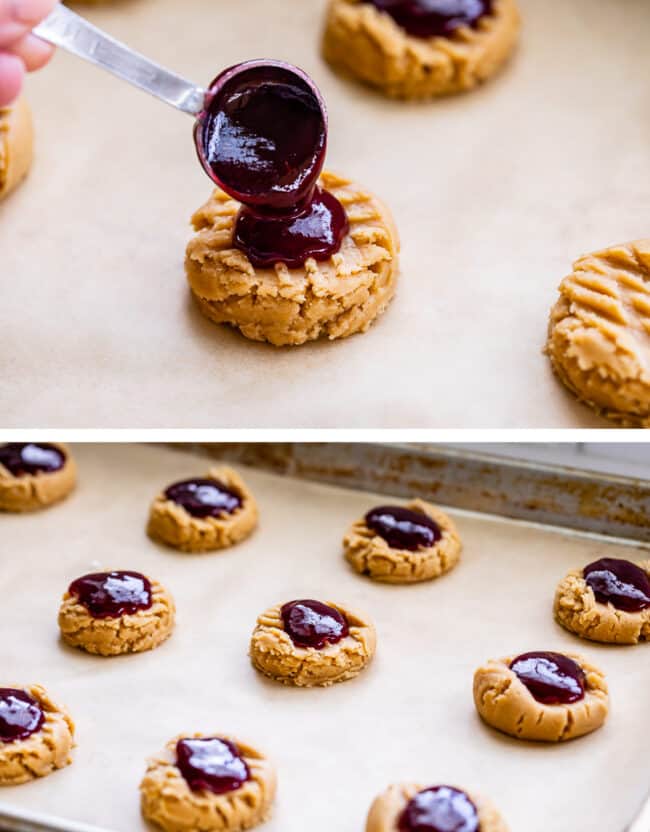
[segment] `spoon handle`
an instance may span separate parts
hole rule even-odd
[[[182,111],[195,116],[203,109],[205,90],[158,65],[108,35],[68,8],[59,3],[47,18],[32,30],[39,38],[64,49],[108,71]]]

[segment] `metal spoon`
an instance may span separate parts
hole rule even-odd
[[[111,37],[60,3],[32,32],[40,38],[64,49],[108,71],[178,109],[196,117],[204,108],[206,90],[160,66]]]
[[[314,82],[300,69],[284,62],[267,60],[245,62],[225,70],[205,89],[167,70],[108,35],[60,3],[33,31],[38,37],[66,50],[98,66],[180,110],[196,118],[194,137],[199,160],[208,176],[238,200],[241,195],[217,178],[208,158],[203,126],[211,107],[220,108],[220,94],[239,76],[245,73],[277,71],[308,91],[321,112],[325,134],[327,129],[327,116],[324,102]],[[318,176],[324,160],[325,143],[315,149],[314,177]]]

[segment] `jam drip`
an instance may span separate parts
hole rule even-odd
[[[481,832],[477,808],[466,793],[450,786],[441,785],[422,790],[411,799],[398,819],[398,832]]]
[[[0,688],[0,742],[7,743],[25,739],[40,730],[44,722],[44,713],[38,701],[25,690],[10,688]]]
[[[212,517],[217,518],[225,514],[232,514],[242,506],[242,498],[222,483],[214,479],[202,479],[198,478],[177,482],[168,487],[165,492],[165,497],[183,507],[190,515],[200,518]]]
[[[281,609],[281,615],[285,630],[296,647],[322,649],[328,644],[335,644],[349,635],[349,625],[344,615],[335,608],[315,600],[297,600],[285,604]]]
[[[87,574],[71,583],[68,591],[95,618],[117,618],[123,615],[132,615],[140,610],[149,609],[152,605],[152,591],[150,581],[141,573],[129,571],[113,571]]]
[[[389,14],[399,26],[412,36],[423,38],[452,36],[460,27],[465,26],[476,28],[480,19],[492,13],[493,9],[493,0],[366,0],[380,10]]]
[[[629,561],[622,559],[604,558],[587,565],[582,572],[587,584],[593,591],[597,601],[604,604],[610,603],[617,609],[628,612],[638,612],[650,607],[650,580],[646,572],[639,566]]]
[[[365,522],[368,527],[386,541],[391,548],[414,551],[420,548],[431,547],[442,538],[442,531],[436,522],[425,514],[397,506],[381,506],[373,509],[365,515]]]
[[[206,790],[218,795],[238,789],[251,778],[250,771],[238,748],[230,741],[220,738],[180,739],[176,746],[177,766],[188,785],[193,791]]]
[[[348,221],[344,209],[332,194],[322,192],[317,186],[326,153],[327,123],[323,102],[310,79],[299,70],[281,62],[253,61],[227,69],[212,82],[206,100],[206,107],[199,117],[195,131],[195,139],[199,157],[206,171],[223,190],[242,204],[235,226],[233,244],[246,254],[255,266],[265,268],[282,261],[290,268],[301,267],[309,256],[322,261],[337,252],[348,229]]]
[[[65,463],[65,455],[58,448],[51,444],[21,443],[9,443],[0,447],[0,462],[12,475],[17,477],[42,473],[52,473],[62,468]]]
[[[511,662],[510,667],[538,702],[548,705],[561,704],[569,704],[583,699],[585,692],[586,678],[583,670],[575,661],[563,654],[552,652],[531,652],[520,655]]]
[[[341,204],[331,193],[315,188],[311,199],[303,210],[293,215],[261,215],[246,207],[240,210],[235,228],[234,239],[235,246],[245,252],[253,265],[264,268],[281,261],[289,268],[299,268],[309,256],[319,260],[327,259],[340,248],[343,238],[349,230],[348,218]]]

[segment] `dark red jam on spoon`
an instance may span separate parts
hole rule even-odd
[[[316,185],[326,156],[327,118],[323,100],[310,78],[300,70],[282,62],[252,61],[226,69],[211,83],[206,99],[206,109],[200,114],[195,130],[195,139],[200,160],[208,174],[224,191],[243,204],[235,226],[234,244],[245,252],[254,265],[264,268],[282,261],[292,268],[302,265],[308,257],[326,259],[338,250],[348,229],[347,215],[336,198],[321,191]]]
[[[25,690],[10,688],[0,688],[0,742],[7,743],[25,739],[40,730],[44,721],[44,714],[39,702]]]
[[[366,0],[380,10],[389,14],[401,28],[414,37],[428,38],[436,36],[449,37],[462,26],[476,27],[481,18],[492,13],[494,0]]]
[[[42,473],[51,473],[61,469],[65,463],[65,456],[62,451],[53,445],[45,443],[11,443],[0,446],[0,462],[12,475],[17,477]]]
[[[398,832],[480,832],[479,818],[477,809],[466,793],[450,786],[441,785],[422,790],[411,799],[398,819]]]
[[[335,608],[315,600],[296,600],[283,605],[281,612],[284,628],[296,646],[302,648],[309,648],[322,649],[328,644],[335,644],[349,635],[349,625],[344,615]]]
[[[575,661],[563,654],[552,652],[529,652],[519,656],[512,661],[510,667],[538,702],[549,705],[568,704],[581,700],[585,694],[586,677],[583,670]]]
[[[249,769],[238,748],[230,741],[219,738],[180,739],[176,745],[177,766],[192,791],[206,790],[216,794],[221,794],[239,789],[251,777]]]
[[[604,604],[610,603],[617,609],[628,612],[638,612],[650,607],[650,581],[647,574],[642,568],[631,562],[623,559],[604,558],[587,565],[582,572],[587,584],[593,591],[597,601]]]
[[[149,609],[152,604],[152,591],[150,581],[141,573],[129,571],[113,571],[87,574],[71,583],[68,591],[95,618],[116,618],[121,616],[134,614],[140,610]]]
[[[242,505],[242,498],[222,483],[213,479],[199,479],[181,481],[173,484],[166,489],[165,494],[166,498],[180,505],[191,515],[199,518],[212,517],[216,518],[226,514],[231,514]]]
[[[381,506],[373,509],[365,515],[365,522],[368,527],[386,541],[391,548],[413,551],[423,547],[431,547],[443,537],[441,530],[437,523],[425,514],[417,512],[398,506]]]

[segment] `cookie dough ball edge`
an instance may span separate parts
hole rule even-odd
[[[19,785],[48,775],[72,763],[71,753],[74,746],[74,724],[66,709],[56,704],[50,697],[45,688],[40,685],[21,686],[16,684],[12,686],[26,691],[36,699],[43,710],[45,717],[45,721],[39,730],[25,739],[9,743],[0,743],[0,785],[11,786]]]
[[[416,583],[434,579],[451,571],[458,563],[462,550],[462,542],[454,521],[444,512],[436,506],[420,499],[416,499],[404,504],[405,508],[428,515],[442,530],[442,538],[432,546],[413,551],[409,550],[394,549],[382,538],[367,527],[364,517],[356,520],[343,538],[344,557],[353,569],[359,574],[380,582],[397,584]]]
[[[65,460],[63,467],[57,471],[40,473],[35,475],[29,474],[18,477],[14,476],[0,464],[0,511],[16,513],[28,512],[43,509],[62,501],[74,490],[77,482],[77,469],[75,461],[66,445],[62,443],[50,443],[64,454]]]
[[[34,137],[31,111],[25,99],[21,97],[10,108],[0,109],[0,200],[14,190],[26,176],[31,166],[33,158],[33,141]]]
[[[166,498],[162,490],[154,499],[150,508],[147,526],[147,534],[151,539],[186,553],[202,553],[226,549],[242,541],[251,535],[258,523],[258,507],[254,496],[238,472],[227,466],[215,466],[208,471],[207,478],[216,480],[233,489],[242,498],[242,506],[232,513],[216,518],[199,518],[191,516],[183,507]]]

